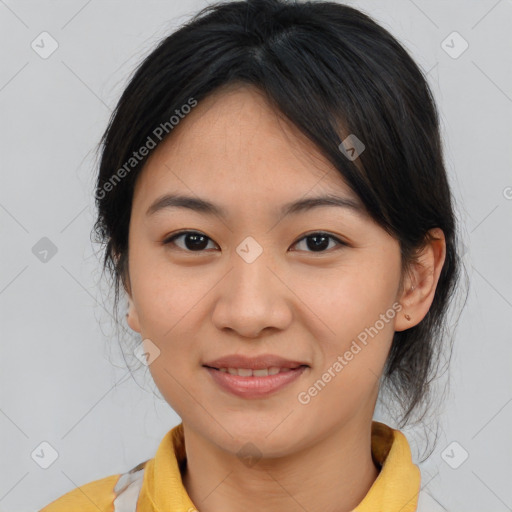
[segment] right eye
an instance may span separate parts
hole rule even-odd
[[[186,252],[203,252],[207,245],[208,240],[214,243],[210,238],[202,233],[193,231],[183,231],[173,235],[169,237],[163,241],[163,245],[176,245],[182,250]],[[183,239],[183,243],[184,247],[175,242],[180,239]]]

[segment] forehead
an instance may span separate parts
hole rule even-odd
[[[165,192],[185,192],[193,195],[215,197],[220,202],[233,202],[233,196],[244,197],[248,200],[271,205],[276,202],[285,203],[315,192],[337,193],[361,203],[359,199],[345,183],[336,169],[318,150],[311,141],[269,104],[261,91],[254,87],[243,85],[230,85],[215,92],[203,100],[175,126],[172,132],[151,154],[137,182],[134,200],[141,197],[147,202]]]

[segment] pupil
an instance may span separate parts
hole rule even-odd
[[[328,247],[329,241],[328,237],[324,235],[320,235],[316,236],[314,235],[308,237],[308,249],[315,250],[322,249],[326,249],[324,248]],[[312,244],[309,243],[309,240],[313,240],[316,241]],[[318,241],[323,240],[320,242]]]
[[[196,234],[188,234],[185,239],[185,243],[187,247],[187,249],[192,250],[200,250],[204,249],[207,245],[206,237],[202,235]],[[192,244],[191,244],[187,242],[192,241]],[[200,240],[203,239],[202,241]]]

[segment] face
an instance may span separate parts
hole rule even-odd
[[[380,377],[394,334],[401,270],[399,243],[367,216],[360,201],[328,161],[297,130],[274,112],[258,91],[247,86],[218,91],[197,105],[174,129],[172,135],[154,150],[138,179],[134,193],[129,232],[129,326],[143,336],[148,352],[158,354],[148,367],[161,393],[187,426],[221,448],[235,454],[248,439],[270,457],[283,456],[313,444],[351,423],[367,424],[372,418]],[[238,376],[203,366],[231,354],[251,358],[269,354],[285,361],[263,361],[268,367],[275,363],[282,370],[275,376]],[[165,201],[155,206],[163,196],[177,194],[212,203],[221,211],[214,213]],[[283,211],[287,204],[328,195],[343,198],[346,206],[334,204]],[[255,389],[246,379],[258,379],[260,392]],[[302,364],[300,369],[286,370],[286,365]],[[240,369],[245,363],[230,362]]]

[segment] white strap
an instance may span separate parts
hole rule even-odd
[[[136,471],[132,470],[122,475],[119,479],[114,488],[114,492],[116,495],[114,502],[114,508],[113,512],[136,512],[137,503],[143,481],[144,467]]]

